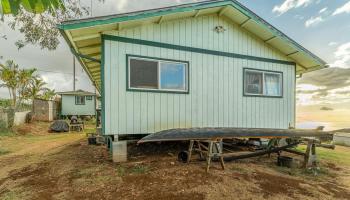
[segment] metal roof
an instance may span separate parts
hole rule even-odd
[[[61,92],[57,92],[57,94],[62,95],[80,95],[84,96],[82,95],[87,96],[96,96],[96,94],[91,92],[89,92],[82,90],[77,90],[75,91],[69,91]]]
[[[101,40],[101,35],[109,32],[107,31],[118,31],[122,27],[125,29],[146,23],[158,23],[178,18],[191,17],[196,17],[204,15],[217,14],[225,17],[240,25],[244,29],[252,33],[271,46],[281,52],[297,64],[297,74],[300,74],[327,67],[326,62],[293,40],[240,3],[235,0],[218,0],[214,1],[205,1],[155,9],[105,16],[74,20],[62,22],[58,27],[67,42],[70,46],[73,52],[78,58],[80,62],[92,81],[99,90],[101,82],[100,78]]]

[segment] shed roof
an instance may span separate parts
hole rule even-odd
[[[240,3],[235,0],[218,0],[214,1],[206,1],[148,10],[98,17],[66,21],[61,23],[58,27],[75,55],[76,55],[92,81],[99,89],[101,80],[100,79],[101,39],[101,35],[112,31],[133,27],[147,23],[158,23],[179,18],[190,17],[195,17],[203,15],[216,14],[227,17],[235,23],[240,25],[244,29],[252,33],[271,46],[281,52],[292,60],[297,64],[297,74],[300,74],[327,67],[326,62],[293,40]]]
[[[94,93],[82,90],[78,90],[74,91],[69,91],[61,92],[57,92],[57,94],[64,95],[74,95],[89,96],[96,96],[96,94]]]

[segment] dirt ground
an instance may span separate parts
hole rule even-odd
[[[23,134],[12,136],[0,137],[0,148],[6,153],[0,154],[0,199],[147,199],[151,200],[160,199],[176,200],[181,199],[309,199],[350,199],[350,148],[338,147],[334,150],[321,151],[326,155],[347,155],[339,160],[336,156],[322,157],[317,176],[310,172],[297,168],[290,169],[275,166],[276,157],[274,154],[270,159],[266,156],[226,163],[226,170],[222,170],[219,163],[213,162],[209,173],[205,173],[205,162],[195,160],[189,164],[177,162],[177,153],[187,147],[186,143],[147,144],[140,146],[131,143],[128,148],[130,156],[128,163],[118,164],[113,163],[107,149],[103,146],[88,146],[85,134],[74,133],[64,134],[42,133],[38,135],[29,135]],[[301,161],[302,157],[292,156]]]

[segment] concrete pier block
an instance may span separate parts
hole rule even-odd
[[[116,163],[125,162],[127,161],[127,141],[116,141],[118,142],[113,142],[112,147],[113,153],[112,151],[113,162],[118,162]]]

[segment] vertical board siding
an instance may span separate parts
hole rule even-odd
[[[61,111],[61,115],[95,115],[96,110],[95,103],[96,98],[93,96],[92,100],[87,100],[85,95],[85,104],[81,105],[77,105],[75,101],[75,95],[66,95],[62,94],[61,96],[62,98],[62,102],[61,107],[62,105]]]
[[[128,134],[151,133],[166,129],[192,127],[238,127],[261,128],[288,128],[289,124],[294,125],[295,107],[295,66],[211,55],[121,42],[106,40],[105,45],[105,67],[104,71],[105,85],[105,134]],[[122,30],[114,34],[125,37],[214,50],[274,59],[289,60],[283,55],[271,48],[266,44],[238,26],[215,15],[166,22],[159,24],[149,24],[131,29]],[[189,61],[189,94],[161,93],[127,91],[127,63],[126,54],[138,55],[168,59]],[[253,68],[283,72],[283,98],[253,97],[243,96],[243,68]],[[221,34],[213,31],[216,25],[221,25],[227,30]]]

